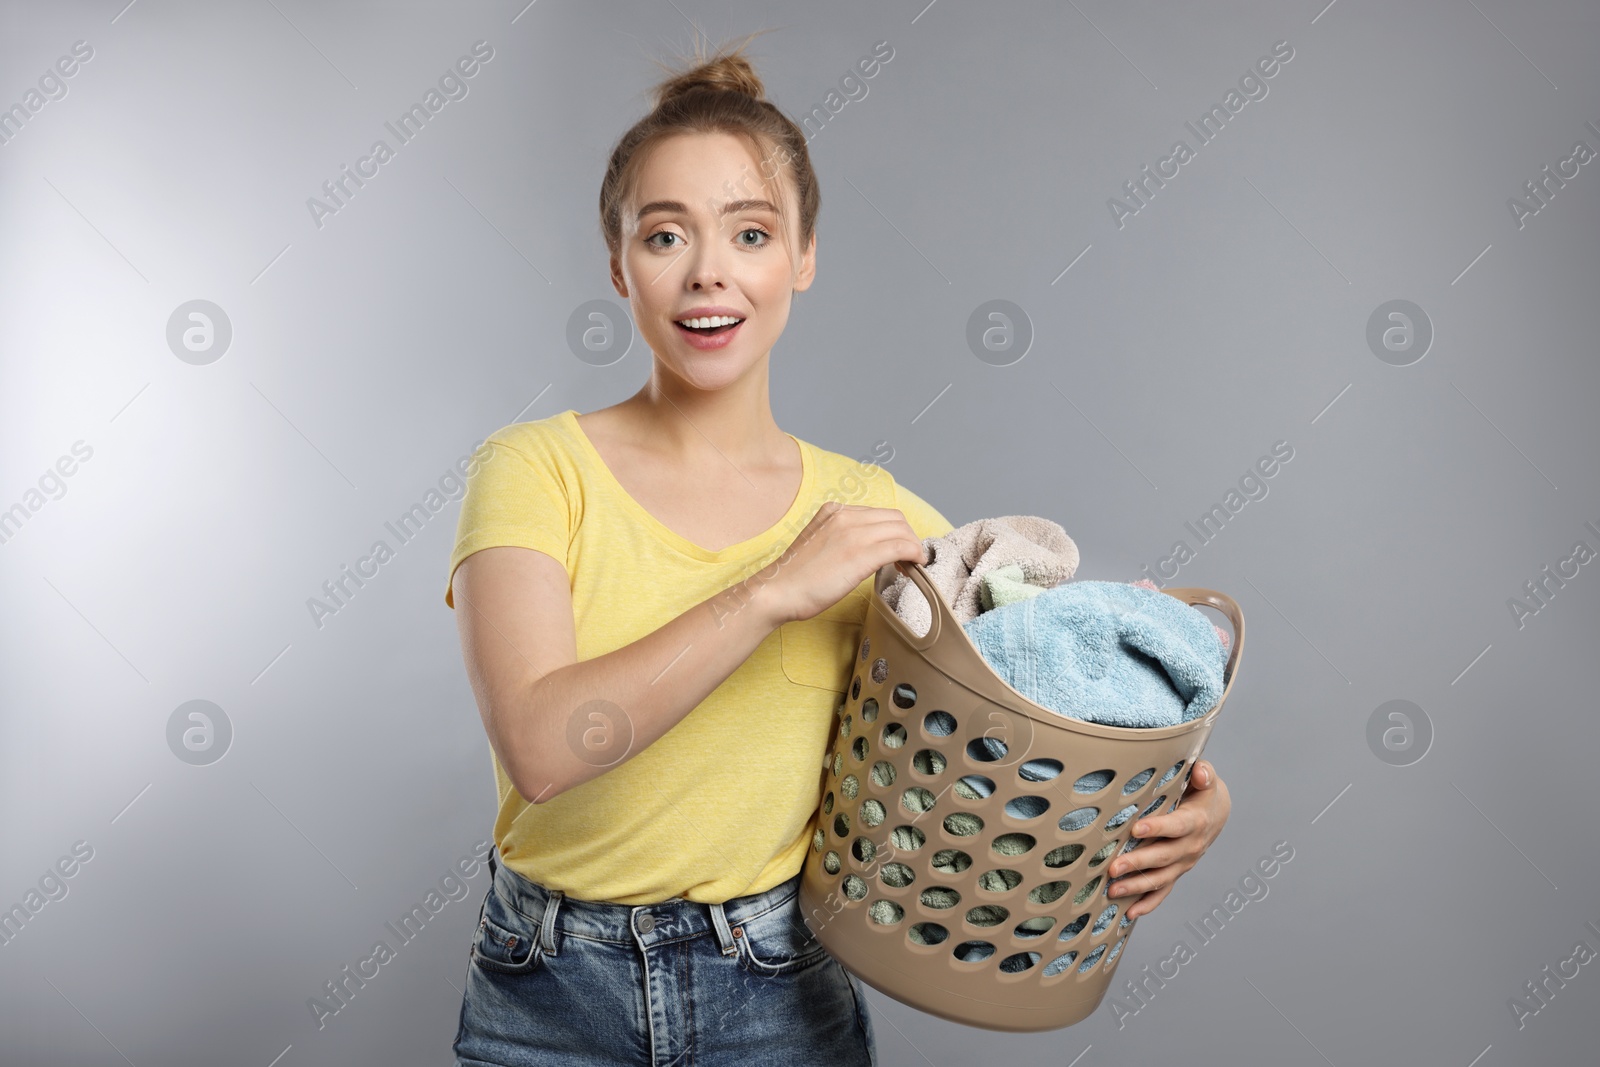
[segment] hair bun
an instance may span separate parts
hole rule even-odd
[[[654,95],[654,106],[658,107],[696,90],[707,89],[743,93],[757,100],[765,100],[764,85],[748,60],[739,54],[727,54],[705,61],[666,80],[656,87]]]

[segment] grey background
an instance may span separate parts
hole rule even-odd
[[[1584,943],[1600,951],[1592,796],[1600,563],[1586,565],[1520,627],[1507,602],[1600,527],[1595,353],[1599,161],[1589,163],[1520,228],[1506,202],[1581,141],[1600,151],[1595,4],[1484,0],[1206,4],[727,3],[327,5],[288,0],[219,5],[113,1],[0,8],[0,105],[10,106],[80,39],[95,53],[0,151],[0,508],[12,508],[79,439],[94,453],[0,548],[0,907],[11,908],[80,840],[94,855],[0,952],[0,1060],[41,1065],[448,1063],[483,872],[320,1031],[307,1004],[492,829],[490,758],[442,593],[457,508],[454,501],[320,629],[305,605],[482,438],[506,422],[610,405],[641,385],[650,356],[641,343],[608,367],[579,360],[565,343],[568,315],[611,292],[594,208],[606,153],[695,25],[717,40],[775,26],[751,48],[772,99],[793,116],[811,110],[881,40],[895,55],[810,141],[823,189],[818,276],[771,357],[775,416],[790,433],[851,456],[891,441],[893,474],[959,523],[1005,513],[1057,518],[1083,549],[1082,578],[1135,579],[1281,439],[1295,455],[1171,581],[1230,592],[1249,620],[1243,671],[1207,750],[1232,792],[1232,821],[1127,946],[1119,981],[1188,941],[1195,958],[1121,1026],[1108,1005],[1075,1028],[1033,1036],[964,1029],[870,992],[883,1064],[1228,1062],[1509,1064],[1577,1062],[1599,1037],[1600,961],[1586,965],[1520,1025],[1510,1001]],[[468,88],[320,229],[305,205],[479,39],[495,50]],[[1295,57],[1121,229],[1106,205],[1282,39]],[[993,367],[965,344],[968,315],[994,298],[1021,306],[1035,335],[1024,359]],[[1416,302],[1435,330],[1424,359],[1394,367],[1367,346],[1368,316],[1394,298]],[[224,309],[233,341],[215,363],[180,361],[165,340],[173,310],[201,298]],[[168,748],[168,720],[191,699],[220,706],[233,732],[222,759],[196,767]],[[1188,932],[1280,840],[1295,854],[1212,942]],[[1413,701],[1432,727],[1425,758],[1368,745],[1368,720],[1389,700]]]

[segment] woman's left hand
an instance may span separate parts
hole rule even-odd
[[[1123,915],[1130,920],[1153,911],[1167,896],[1178,877],[1192,868],[1220,833],[1230,813],[1231,803],[1227,787],[1208,760],[1202,759],[1195,763],[1184,795],[1174,812],[1139,819],[1132,832],[1143,841],[1138,847],[1115,858],[1108,870],[1113,879],[1107,895],[1124,903]]]

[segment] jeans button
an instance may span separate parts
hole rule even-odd
[[[637,923],[640,932],[648,934],[654,929],[655,923],[654,917],[648,913],[644,913],[639,916]]]

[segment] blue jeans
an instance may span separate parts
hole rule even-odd
[[[490,854],[491,881],[472,943],[458,1033],[453,1045],[458,1067],[543,1067],[547,1065],[730,1067],[737,1065],[876,1067],[873,1030],[862,984],[829,955],[802,920],[798,898],[800,874],[762,893],[708,905],[676,897],[655,904],[632,906],[567,897],[511,871]]]

